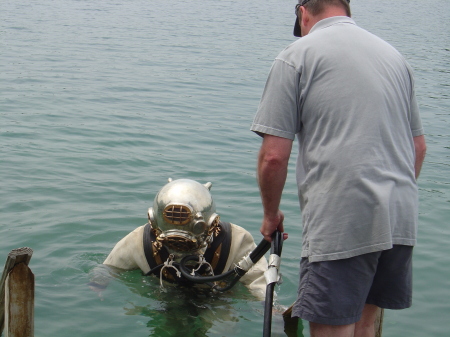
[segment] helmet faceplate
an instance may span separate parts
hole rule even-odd
[[[158,193],[154,199],[153,208],[149,208],[148,214],[150,222],[159,242],[164,245],[170,250],[183,253],[188,252],[194,252],[205,248],[209,243],[214,227],[219,223],[219,217],[215,212],[215,204],[210,193],[211,183],[203,185],[195,181],[187,179],[173,180],[169,179],[169,183],[164,186]]]

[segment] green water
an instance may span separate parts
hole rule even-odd
[[[249,130],[272,61],[281,49],[293,41],[294,1],[211,0],[175,2],[163,1],[70,0],[21,2],[4,0],[0,5],[0,261],[14,248],[27,246],[35,250],[30,265],[36,277],[35,336],[250,336],[262,336],[263,308],[240,284],[230,293],[206,299],[178,289],[160,292],[157,280],[146,278],[136,271],[118,275],[100,298],[86,286],[93,268],[102,262],[117,241],[132,230],[146,222],[146,214],[155,194],[170,177],[213,182],[212,192],[222,219],[244,226],[260,241],[261,206],[255,178],[256,156],[261,140]],[[449,72],[450,48],[448,21],[450,6],[449,0],[399,1],[352,0],[353,17],[359,25],[384,38],[403,53],[415,71],[417,92],[428,144],[428,153],[419,182],[421,204],[419,238],[414,257],[414,287],[413,308],[401,311],[386,311],[383,336],[449,336],[450,224]],[[288,306],[296,299],[301,226],[292,160],[282,204],[289,238],[284,244],[282,262],[283,283],[277,288],[279,305]],[[280,316],[274,315],[272,336],[286,336]],[[308,326],[299,326],[297,336],[309,336]]]

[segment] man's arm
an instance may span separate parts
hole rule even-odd
[[[414,164],[415,170],[415,176],[417,180],[418,178],[425,158],[426,152],[426,144],[424,135],[420,135],[422,136],[417,136],[413,138],[415,150],[415,166]]]
[[[292,147],[292,140],[271,135],[265,134],[263,140],[259,153],[258,160],[258,166],[257,175],[264,212],[263,222],[260,230],[266,240],[271,242],[271,236],[274,231],[278,229],[279,231],[284,232],[283,222],[284,218],[283,214],[279,209],[282,193],[287,176],[288,164]]]

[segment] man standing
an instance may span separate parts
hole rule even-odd
[[[418,190],[416,182],[425,156],[426,149],[411,69],[399,52],[381,39],[358,27],[351,17],[348,0],[302,0],[296,7],[295,36],[303,36],[280,53],[273,63],[251,130],[264,137],[258,159],[258,179],[264,211],[261,232],[267,241],[276,229],[283,231],[283,213],[278,209],[287,174],[287,167],[295,134],[299,143],[296,173],[303,225],[303,237],[298,298],[293,307],[292,315],[310,321],[311,336],[374,336],[374,322],[378,308],[401,309],[411,306],[412,288],[412,249],[416,242],[418,215]]]

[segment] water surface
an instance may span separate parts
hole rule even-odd
[[[261,336],[264,308],[240,285],[231,293],[206,299],[173,288],[166,293],[159,291],[158,281],[144,277],[137,271],[122,274],[113,280],[101,298],[86,287],[92,269],[102,262],[117,241],[136,227],[146,222],[146,213],[156,193],[170,177],[213,182],[212,192],[222,218],[246,227],[260,241],[261,206],[255,177],[256,157],[261,140],[249,131],[272,61],[281,50],[295,39],[292,35],[294,1],[214,1],[74,0],[21,2],[5,0],[0,6],[0,258],[16,247],[30,246],[35,252],[30,264],[36,278],[35,336],[183,336]],[[416,89],[428,143],[428,153],[420,179],[420,217],[419,242],[415,250],[413,308],[400,311],[386,311],[383,336],[448,336],[450,272],[449,149],[449,18],[450,4],[447,0],[399,1],[353,0],[353,16],[358,24],[385,39],[402,52],[415,71]],[[296,299],[301,226],[292,160],[282,204],[290,237],[283,247],[282,271],[284,282],[278,289],[278,304],[288,306]],[[282,321],[276,315],[273,325],[273,336],[285,336]],[[310,336],[306,325],[298,328],[298,336]]]

